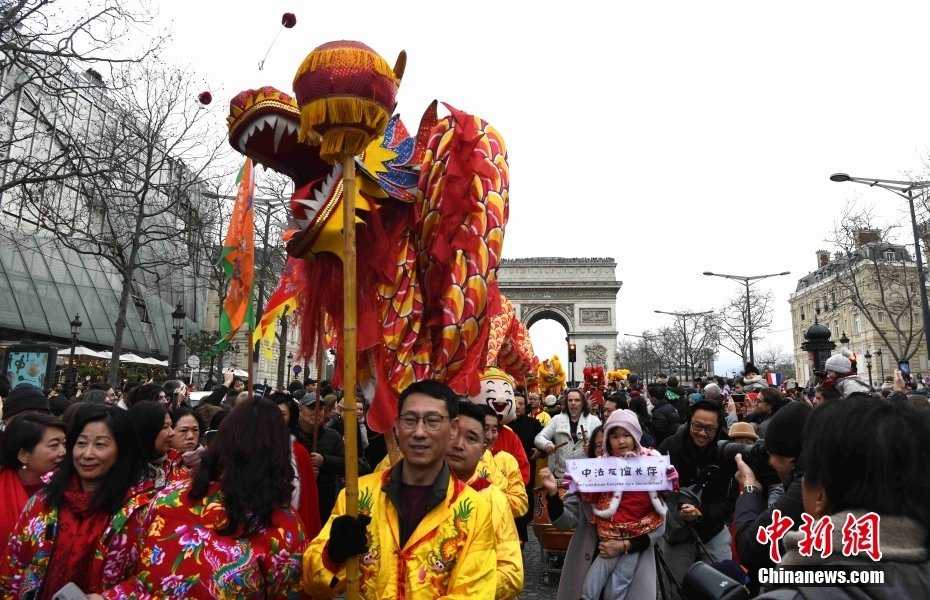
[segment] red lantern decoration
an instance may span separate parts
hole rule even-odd
[[[296,23],[296,17],[294,13],[284,13],[281,21],[283,26],[289,29],[294,27]]]
[[[212,94],[208,91],[203,91],[198,95],[198,99],[202,105],[209,105],[212,101]]]

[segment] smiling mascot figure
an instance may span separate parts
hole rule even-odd
[[[507,373],[496,367],[487,367],[480,373],[480,390],[478,394],[468,398],[472,403],[489,406],[502,417],[497,440],[491,451],[493,455],[497,455],[500,451],[505,451],[514,457],[517,461],[524,484],[528,484],[530,472],[529,462],[518,435],[505,425],[515,419],[514,381]]]

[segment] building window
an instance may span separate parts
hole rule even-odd
[[[854,330],[856,334],[862,333],[862,327],[860,315],[858,313],[854,313],[853,317],[854,323]]]
[[[877,321],[879,324],[883,324],[885,320],[883,311],[879,311],[877,317]]]
[[[885,250],[884,253],[884,259],[887,261],[892,262],[896,261],[896,255],[895,251],[891,250]]]

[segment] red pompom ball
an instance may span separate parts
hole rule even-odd
[[[294,27],[296,23],[296,17],[294,13],[284,13],[281,21],[283,26],[289,29]]]
[[[212,95],[209,91],[205,91],[198,94],[198,99],[202,105],[209,105],[212,101]]]

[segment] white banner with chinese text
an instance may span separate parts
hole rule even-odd
[[[585,492],[627,491],[652,491],[671,490],[671,485],[666,476],[666,472],[670,465],[669,457],[665,455],[656,455],[630,458],[610,457],[603,457],[592,459],[571,459],[566,461],[566,474],[571,477],[570,490]]]

